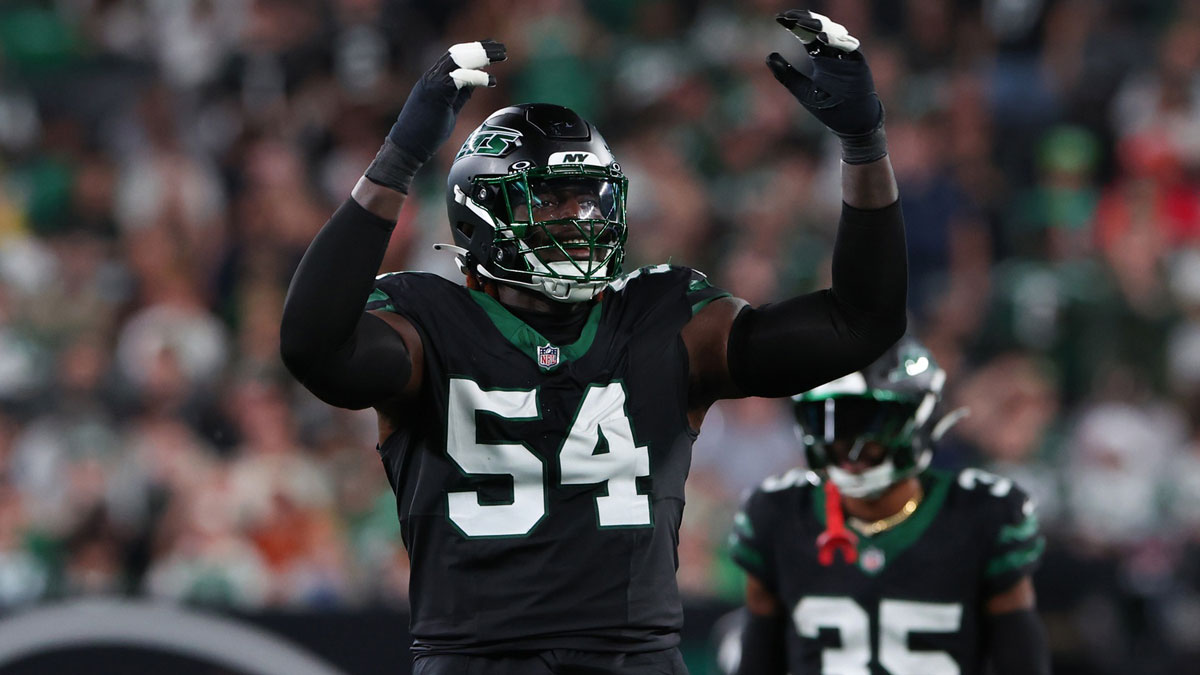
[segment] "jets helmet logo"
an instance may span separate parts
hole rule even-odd
[[[503,127],[490,125],[485,123],[473,132],[464,143],[457,154],[455,159],[470,155],[479,155],[503,157],[520,145],[521,132]]]

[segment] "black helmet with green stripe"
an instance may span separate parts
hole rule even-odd
[[[953,414],[934,424],[933,416],[939,402],[946,375],[923,345],[907,335],[868,367],[793,397],[793,409],[810,468],[824,479],[831,480],[846,496],[869,499],[879,496],[893,484],[921,472],[930,464],[933,443],[962,415]]]
[[[523,104],[503,108],[490,115],[466,140],[453,162],[447,181],[447,208],[455,246],[439,245],[456,253],[462,270],[502,283],[535,290],[558,302],[588,301],[620,274],[626,238],[626,202],[627,180],[597,128],[572,110],[551,104]]]

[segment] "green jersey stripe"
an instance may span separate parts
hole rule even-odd
[[[387,311],[394,311],[394,306],[391,302],[390,298],[383,289],[376,288],[369,296],[366,304],[368,309],[376,310],[377,309]],[[384,302],[383,306],[371,307],[372,303]]]
[[[727,292],[715,295],[710,297],[704,298],[691,305],[691,310],[693,315],[700,311],[702,309],[708,304],[715,300],[727,297],[732,297],[731,293]]]
[[[1016,524],[1001,527],[999,534],[998,541],[1001,544],[1026,541],[1037,534],[1039,525],[1037,517],[1035,513],[1031,513],[1022,521]]]
[[[1017,569],[1030,564],[1039,559],[1045,548],[1045,539],[1038,538],[1030,547],[1010,552],[990,560],[985,570],[985,576],[994,576]]]

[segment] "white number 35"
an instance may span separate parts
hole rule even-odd
[[[879,605],[879,645],[878,662],[891,675],[959,675],[959,666],[948,653],[936,651],[913,651],[908,648],[909,632],[957,632],[961,626],[962,605],[930,603],[883,599]],[[802,599],[795,607],[793,618],[798,634],[816,640],[821,628],[832,628],[839,632],[841,647],[823,649],[822,654],[822,675],[870,675],[870,617],[862,607],[850,598],[810,596]]]

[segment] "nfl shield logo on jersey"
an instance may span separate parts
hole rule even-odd
[[[866,573],[874,575],[881,571],[886,563],[886,557],[883,551],[875,547],[870,547],[862,551],[860,558],[860,566]]]
[[[539,366],[545,369],[553,368],[559,364],[559,348],[548,344],[544,346],[538,346],[537,349],[538,362]]]

